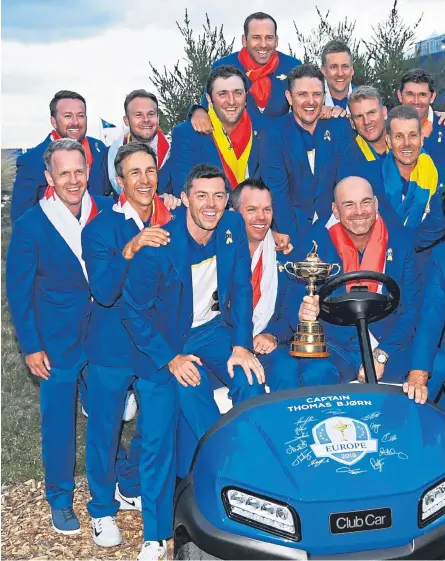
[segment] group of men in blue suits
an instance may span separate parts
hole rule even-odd
[[[315,239],[324,262],[338,262],[344,272],[363,269],[387,273],[398,282],[403,297],[397,312],[371,327],[374,361],[378,378],[402,384],[409,397],[421,403],[438,392],[444,379],[439,348],[444,321],[438,308],[444,300],[444,149],[442,117],[431,110],[435,86],[429,74],[415,69],[402,77],[399,96],[402,105],[387,112],[377,90],[370,86],[352,87],[353,63],[349,47],[338,40],[328,42],[323,51],[320,69],[278,52],[277,22],[268,14],[257,13],[246,18],[240,51],[213,63],[201,105],[192,107],[190,119],[174,128],[171,144],[159,128],[158,99],[144,90],[131,91],[124,102],[126,132],[109,150],[99,141],[86,136],[86,102],[80,94],[68,91],[57,92],[50,105],[52,132],[43,143],[19,157],[11,207],[13,227],[6,268],[7,294],[19,342],[31,372],[41,378],[42,446],[47,497],[55,530],[69,535],[81,529],[73,508],[75,444],[75,411],[78,380],[83,377],[82,400],[87,411],[86,465],[91,498],[88,504],[94,542],[103,548],[119,545],[123,539],[114,519],[118,508],[141,510],[145,534],[139,561],[167,558],[166,540],[171,536],[174,481],[187,473],[198,440],[221,415],[213,397],[214,383],[227,385],[233,405],[270,391],[363,378],[358,339],[351,329],[326,325],[329,359],[295,359],[287,351],[298,320],[309,321],[319,316],[318,297],[304,297],[303,286],[287,275],[279,249],[294,250],[289,259],[301,261]],[[127,454],[119,450],[120,428],[128,389],[133,388],[140,407],[134,436]],[[370,291],[383,290],[377,283],[367,283]],[[290,245],[271,228],[290,237]]]

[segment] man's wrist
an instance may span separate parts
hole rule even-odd
[[[416,383],[424,385],[426,385],[430,377],[430,373],[428,371],[419,369],[417,370],[411,370],[408,375],[406,380],[410,383]]]
[[[384,365],[388,362],[389,358],[389,354],[379,348],[375,348],[372,354],[375,360],[380,364]]]

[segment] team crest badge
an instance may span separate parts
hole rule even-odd
[[[230,230],[227,230],[226,233],[226,244],[231,244],[233,243],[232,234]]]
[[[277,261],[277,265],[279,272],[283,272],[285,270],[284,267],[281,262]]]
[[[287,75],[281,74],[279,75],[277,75],[276,78],[280,80],[285,80],[287,79]]]
[[[331,417],[319,423],[313,427],[312,432],[314,443],[311,448],[317,458],[329,458],[342,464],[347,465],[353,465],[362,459],[366,454],[377,452],[377,448],[378,440],[371,438],[370,430],[364,422],[346,417]]]
[[[326,140],[331,141],[331,137],[330,132],[331,131],[327,130],[326,131],[323,138],[325,139],[323,140]]]

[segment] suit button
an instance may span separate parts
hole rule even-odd
[[[86,318],[90,318],[91,314],[90,312],[86,314]]]

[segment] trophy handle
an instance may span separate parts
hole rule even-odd
[[[338,263],[334,263],[333,265],[332,263],[332,268],[329,276],[331,277],[336,275],[340,272],[341,268],[341,267]],[[337,271],[333,273],[332,274],[332,270],[336,267],[337,267]]]
[[[285,263],[284,266],[285,271],[289,274],[296,277],[296,275],[292,268],[292,270],[290,270],[286,267],[289,265],[292,267],[293,267],[293,262],[288,261],[288,262]]]

